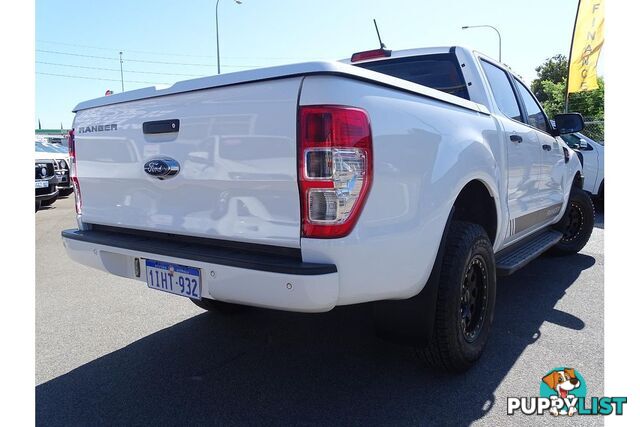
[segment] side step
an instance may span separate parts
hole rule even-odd
[[[507,276],[512,274],[526,265],[561,240],[563,234],[554,230],[546,229],[515,244],[501,251],[496,254],[496,274],[499,276]]]

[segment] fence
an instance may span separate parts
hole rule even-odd
[[[594,140],[600,142],[604,141],[604,120],[590,120],[585,117],[585,126],[581,133]]]

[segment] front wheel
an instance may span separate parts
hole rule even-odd
[[[495,259],[492,244],[484,229],[476,224],[459,221],[454,221],[451,225],[446,244],[441,270],[438,291],[435,322],[432,336],[427,345],[416,350],[432,368],[452,372],[462,372],[470,368],[480,357],[487,342],[494,314],[496,291]]]
[[[553,227],[557,230],[563,233],[562,239],[553,247],[548,251],[552,254],[557,255],[570,255],[579,252],[586,244],[591,236],[595,220],[595,213],[593,203],[589,195],[583,190],[575,187],[571,192],[567,207],[562,219]]]

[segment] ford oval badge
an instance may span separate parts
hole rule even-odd
[[[159,179],[165,179],[170,178],[178,174],[180,170],[180,165],[176,160],[168,158],[164,158],[160,159],[153,159],[145,163],[144,167],[144,171],[148,174]]]

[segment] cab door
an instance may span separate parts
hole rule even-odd
[[[551,135],[551,126],[545,114],[537,101],[526,86],[519,80],[514,78],[516,88],[520,97],[522,107],[525,112],[525,122],[532,130],[537,138],[542,157],[538,187],[540,204],[544,209],[537,218],[541,224],[552,220],[560,212],[563,202],[563,179],[565,171],[565,160],[563,150],[557,139]]]
[[[525,115],[520,103],[512,80],[507,71],[489,61],[481,58],[480,63],[487,78],[497,109],[495,117],[502,125],[507,168],[507,202],[509,218],[509,224],[505,238],[505,244],[525,234],[537,225],[535,214],[544,208],[540,197],[539,186],[542,158],[542,152],[535,129],[525,123]]]

